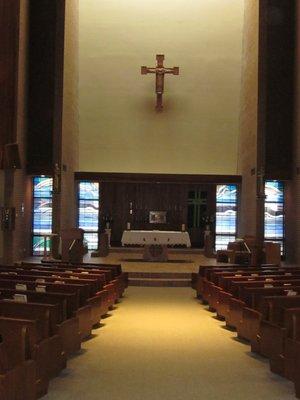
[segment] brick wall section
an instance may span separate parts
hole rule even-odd
[[[239,150],[238,159],[238,173],[242,175],[243,179],[241,198],[240,216],[238,230],[239,237],[247,234],[251,234],[255,235],[256,209],[256,174],[251,176],[251,169],[256,168],[257,140],[257,115],[258,93],[258,38],[259,16],[259,4],[258,0],[245,0],[244,30],[243,45],[242,79],[241,94]]]

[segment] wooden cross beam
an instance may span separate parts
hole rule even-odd
[[[156,74],[156,93],[157,97],[156,108],[157,111],[162,111],[163,107],[162,102],[162,97],[164,90],[164,75],[167,74],[179,75],[179,67],[168,68],[164,67],[163,63],[164,61],[164,55],[160,54],[159,53],[156,57],[157,63],[156,67],[151,68],[151,67],[142,66],[141,69],[141,74],[147,74],[149,73]]]

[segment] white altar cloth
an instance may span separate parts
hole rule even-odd
[[[155,230],[151,231],[135,230],[124,230],[121,241],[123,246],[128,245],[137,245],[141,246],[152,245],[163,245],[167,246],[182,245],[187,247],[191,247],[190,238],[188,232],[174,231],[161,231]]]

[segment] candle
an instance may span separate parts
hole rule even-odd
[[[131,229],[131,225],[130,222],[127,222],[127,230],[130,230]]]
[[[185,224],[182,224],[181,229],[184,233],[185,230]]]

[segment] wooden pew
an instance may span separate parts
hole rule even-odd
[[[33,400],[47,393],[49,379],[59,374],[66,365],[67,356],[78,350],[82,339],[90,334],[92,325],[98,323],[101,318],[123,293],[126,286],[124,278],[120,276],[120,271],[118,267],[100,269],[78,267],[57,268],[38,266],[30,266],[22,267],[0,266],[0,334],[10,327],[14,326],[14,330],[25,329],[27,333],[26,342],[26,356],[33,359],[25,362],[34,366],[31,386],[33,395],[27,397],[26,390],[19,393],[19,385],[15,383],[16,390],[10,391],[13,380],[28,380],[24,368],[25,360],[17,366],[9,369],[0,358],[0,400]],[[16,301],[15,295],[27,296],[24,303]],[[0,355],[4,355],[6,350],[5,343],[0,343]],[[85,336],[80,334],[81,326],[84,326]]]
[[[284,326],[284,309],[298,307],[300,307],[300,296],[297,292],[297,296],[267,296],[261,299],[261,303],[257,310],[262,314],[259,333],[257,336],[258,345],[253,348],[265,357],[271,358],[279,352],[279,355],[283,353],[284,330],[280,329]]]
[[[53,333],[58,333],[62,340],[63,347],[68,357],[69,356],[79,351],[81,347],[81,335],[79,329],[79,321],[77,317],[74,317],[74,313],[76,306],[73,302],[74,295],[69,293],[65,294],[57,293],[39,293],[32,291],[20,291],[13,289],[6,289],[0,288],[0,299],[13,299],[16,294],[26,295],[28,302],[47,305],[54,305],[58,306],[59,313],[57,313],[56,325],[53,323]]]
[[[57,375],[66,365],[66,352],[64,349],[61,335],[59,334],[62,329],[60,329],[61,316],[60,306],[57,304],[22,303],[13,301],[0,300],[0,316],[10,318],[31,320],[35,320],[39,329],[40,334],[43,339],[49,338],[49,355],[47,361],[50,375],[53,376]],[[44,358],[41,362],[45,362]]]
[[[297,378],[297,358],[300,354],[299,351],[300,347],[300,307],[296,308],[287,308],[283,309],[283,319],[282,323],[281,332],[284,338],[283,343],[282,351],[279,349],[278,353],[273,355],[270,359],[270,367],[272,372],[278,373],[291,380],[295,382]]]
[[[265,287],[266,289],[271,288],[277,287],[282,288],[282,293],[290,288],[290,286],[300,286],[300,279],[284,279],[284,277],[278,277],[278,279],[271,282],[267,281],[241,282],[236,283],[236,289],[242,292],[238,295],[234,289],[231,297],[228,301],[228,308],[225,317],[226,324],[237,329],[241,329],[241,323],[244,323],[243,314],[243,309],[248,306],[252,305],[247,303],[250,299],[246,297],[246,290],[249,289],[249,296],[251,295],[253,298],[253,302],[257,297],[262,296],[258,290],[257,296],[251,293],[251,288],[259,288],[263,289]],[[254,307],[253,303],[252,307]]]
[[[202,271],[201,286],[202,295],[212,310],[216,310],[219,316],[225,317],[227,324],[235,326],[239,336],[250,340],[251,349],[269,358],[271,370],[293,380],[295,384],[296,395],[300,398],[300,268],[281,268],[245,269],[240,267],[231,271],[221,269],[211,269]],[[196,289],[199,282],[194,277],[194,285]]]
[[[290,281],[292,277],[292,279],[297,280],[297,276],[300,281],[300,273],[295,275],[290,275],[290,273],[282,273],[280,272],[276,274],[273,271],[272,275],[262,274],[256,272],[248,276],[240,276],[240,274],[234,276],[230,276],[220,277],[218,284],[211,283],[205,287],[203,294],[203,298],[205,302],[209,304],[211,309],[216,310],[220,292],[226,292],[231,294],[234,296],[238,296],[238,293],[240,282],[252,284],[250,282],[262,282],[265,284],[271,284],[279,280],[283,280]]]
[[[25,275],[39,275],[51,277],[78,280],[88,280],[93,287],[93,293],[95,294],[100,292],[104,290],[105,292],[101,293],[103,301],[107,302],[108,308],[112,309],[115,302],[117,301],[118,295],[116,284],[113,282],[106,283],[106,279],[111,275],[109,271],[99,271],[95,272],[89,271],[81,271],[81,272],[56,268],[43,267],[39,265],[35,265],[34,268],[31,265],[24,268],[4,267],[0,267],[0,272],[20,272]],[[109,276],[105,277],[106,273]]]
[[[287,271],[293,272],[297,269],[294,267],[286,268],[280,267],[276,265],[272,265],[268,264],[269,265],[263,265],[259,267],[255,266],[246,266],[248,267],[229,265],[231,266],[214,267],[216,266],[199,266],[199,271],[198,275],[194,279],[194,285],[197,292],[198,296],[201,296],[202,292],[203,286],[206,282],[214,281],[213,275],[220,273],[221,274],[231,273],[232,274],[247,273],[263,271],[267,272],[275,271],[273,272],[280,271],[282,272]]]
[[[25,324],[15,324],[5,323],[0,317],[0,333],[1,337],[0,350],[0,400],[37,400],[37,388],[38,382],[36,374],[37,369],[35,361],[31,360],[28,355],[29,345],[28,329]]]
[[[71,275],[73,277],[84,279],[95,279],[101,282],[101,286],[97,289],[106,290],[107,294],[108,307],[112,309],[113,305],[117,302],[118,298],[122,296],[124,289],[124,287],[120,285],[120,281],[116,279],[113,279],[113,275],[111,270],[94,269],[82,268],[77,268],[67,267],[63,268],[60,266],[58,267],[54,265],[49,266],[37,265],[38,264],[32,265],[22,264],[23,270],[44,272],[48,275],[58,274],[63,277]]]
[[[105,271],[110,271],[112,275],[112,280],[116,280],[119,285],[120,294],[120,298],[122,296],[124,291],[128,286],[128,273],[122,272],[121,264],[117,264],[93,263],[94,264],[86,263],[75,263],[77,264],[57,262],[46,262],[39,264],[44,267],[57,268],[74,269],[87,271],[85,270],[93,270],[94,272],[98,270]],[[20,265],[25,267],[29,266],[33,267],[37,265],[36,263],[21,263]]]
[[[64,283],[62,284],[49,282],[37,283],[34,281],[18,279],[17,280],[18,276],[13,275],[12,278],[14,279],[2,279],[0,274],[0,287],[5,288],[10,288],[12,289],[18,287],[17,285],[26,285],[27,289],[31,291],[35,291],[44,290],[48,293],[54,292],[55,293],[73,293],[76,297],[76,303],[78,306],[75,312],[75,316],[79,318],[79,328],[81,335],[81,340],[87,338],[91,335],[92,323],[91,310],[91,306],[87,305],[87,298],[86,289],[85,285],[72,284],[68,284]]]
[[[96,288],[99,282],[93,279],[75,279],[71,277],[67,277],[56,274],[47,275],[42,272],[36,271],[26,271],[18,270],[13,271],[9,270],[1,271],[0,274],[0,279],[6,279],[10,280],[12,278],[26,281],[30,280],[43,285],[45,282],[47,283],[76,284],[86,285],[87,294],[87,298],[86,303],[92,307],[91,312],[92,325],[98,324],[101,318],[101,316],[106,314],[109,306],[109,303],[106,302],[106,292],[101,290],[99,292]]]

